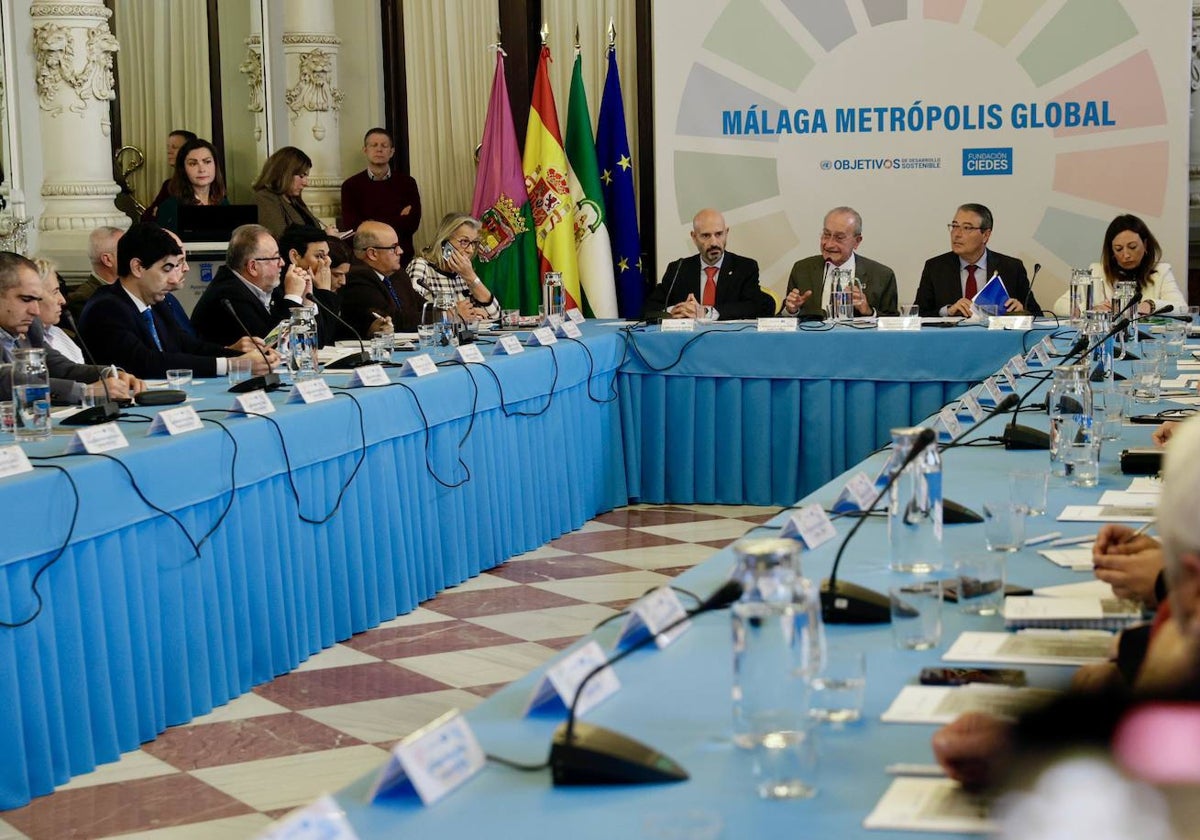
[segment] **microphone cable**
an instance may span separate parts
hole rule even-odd
[[[36,605],[31,614],[22,619],[11,622],[0,620],[0,629],[16,629],[28,625],[38,618],[44,609],[44,600],[39,590],[38,585],[43,575],[61,559],[73,538],[81,505],[81,498],[77,484],[66,468],[56,464],[32,463],[34,469],[53,469],[62,474],[70,486],[73,498],[73,507],[66,535],[58,547],[33,575],[30,585],[30,590]]]

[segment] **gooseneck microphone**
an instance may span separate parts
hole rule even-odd
[[[1029,302],[1032,297],[1032,291],[1034,283],[1042,267],[1041,263],[1035,263],[1033,273],[1030,278],[1026,295],[1022,302],[1022,309],[1027,312],[1029,312]]]
[[[663,302],[664,309],[646,313],[645,321],[649,324],[658,323],[665,318],[670,318],[669,305],[670,297],[684,259],[681,258],[675,262],[675,268],[665,296]]]
[[[112,400],[104,370],[101,370],[99,380],[104,391],[105,398],[103,403],[82,410],[61,421],[60,425],[72,426],[77,425],[95,425],[113,421],[118,419],[120,414],[120,408],[116,402]],[[86,357],[92,365],[96,365],[95,357],[88,348],[76,323],[71,312],[64,307],[60,317],[64,318],[74,333],[81,348]]]
[[[553,783],[560,786],[661,783],[687,780],[688,773],[673,760],[646,745],[608,729],[576,720],[576,709],[587,685],[596,675],[653,641],[657,634],[646,634],[634,644],[614,655],[587,673],[577,686],[569,708],[567,720],[555,732],[549,759]],[[659,633],[666,633],[693,617],[730,606],[741,597],[743,590],[741,583],[735,580],[728,580],[696,608],[661,629]]]
[[[237,314],[234,307],[229,299],[223,298],[220,302],[242,330],[245,336],[250,339],[262,357],[268,368],[268,373],[262,376],[255,376],[231,386],[227,391],[235,393],[244,393],[257,390],[274,391],[282,386],[278,375],[270,371],[271,365],[269,358]]]
[[[891,609],[888,597],[861,586],[837,580],[837,573],[846,547],[868,517],[864,515],[858,518],[840,545],[833,564],[829,578],[822,582],[820,594],[824,623],[841,624],[865,624],[888,623],[891,619]],[[890,490],[903,472],[936,438],[935,431],[924,427],[915,440],[909,453],[893,473],[867,509],[872,511]]]
[[[325,369],[351,369],[371,364],[373,361],[371,356],[367,351],[360,333],[336,312],[327,307],[319,310],[319,311],[330,315],[353,334],[359,345],[360,349],[357,354],[353,353],[339,358],[325,365]],[[306,293],[305,298],[319,306],[312,293]]]

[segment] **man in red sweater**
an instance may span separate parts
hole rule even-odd
[[[390,163],[395,151],[391,134],[385,128],[375,127],[365,134],[363,151],[367,162],[367,168],[344,181],[341,188],[341,229],[356,230],[362,222],[370,220],[382,222],[393,228],[403,249],[402,267],[406,267],[414,252],[413,236],[419,226],[421,218],[421,203],[417,184],[411,176],[393,171]]]

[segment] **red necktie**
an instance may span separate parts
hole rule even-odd
[[[706,266],[704,269],[706,276],[706,280],[703,292],[702,304],[706,307],[710,307],[715,306],[716,288],[716,283],[715,281],[718,270],[717,266]]]
[[[979,266],[972,264],[967,267],[968,274],[965,289],[965,297],[972,300],[977,293],[976,271]]]

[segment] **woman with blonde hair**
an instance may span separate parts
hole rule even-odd
[[[62,292],[56,262],[39,257],[33,260],[43,284],[41,299],[39,303],[39,318],[42,322],[45,344],[77,364],[85,363],[83,351],[65,331],[58,326],[66,302]]]
[[[299,225],[321,228],[331,235],[338,235],[337,231],[331,226],[323,226],[303,200],[302,193],[308,182],[308,176],[312,166],[312,160],[306,153],[294,146],[284,146],[269,156],[252,187],[258,211],[258,223],[266,227],[277,240],[289,225]]]
[[[472,263],[472,257],[476,252],[480,242],[480,221],[466,214],[453,212],[444,217],[438,227],[433,243],[409,264],[407,271],[414,289],[428,301],[433,301],[438,294],[453,294],[459,314],[465,321],[496,320],[501,316],[501,304],[479,278]]]

